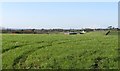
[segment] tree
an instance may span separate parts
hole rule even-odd
[[[35,29],[32,29],[32,31],[35,35]]]
[[[112,26],[108,26],[108,29],[112,29]]]

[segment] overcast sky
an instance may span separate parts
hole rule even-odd
[[[39,29],[43,28],[47,29],[52,28],[60,28],[69,29],[69,28],[73,29],[90,28],[106,28],[111,25],[111,26],[118,27],[118,3],[116,2],[9,2],[5,3],[2,3],[2,27],[11,28],[39,28]]]

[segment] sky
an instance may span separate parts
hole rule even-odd
[[[0,0],[0,2],[118,2],[120,0]]]
[[[73,29],[90,28],[106,28],[109,26],[118,27],[118,3],[116,2],[5,2],[1,4],[0,4],[2,8],[2,27],[8,28],[25,29],[25,28],[38,29],[44,28],[45,29],[51,29],[55,28],[64,29]]]

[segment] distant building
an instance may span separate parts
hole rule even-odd
[[[68,33],[63,33],[65,34],[72,35],[76,35],[78,33],[76,32],[66,32]]]
[[[84,34],[87,33],[83,30],[84,31],[80,32],[80,34]]]

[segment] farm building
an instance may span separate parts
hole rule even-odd
[[[77,32],[67,32],[63,34],[71,35],[75,35],[79,33]],[[80,34],[85,34],[86,32],[85,31],[81,31]]]
[[[72,35],[76,35],[78,33],[76,32],[66,32],[68,33],[63,33],[65,34]]]
[[[85,34],[86,32],[85,31],[81,31],[80,34]]]

